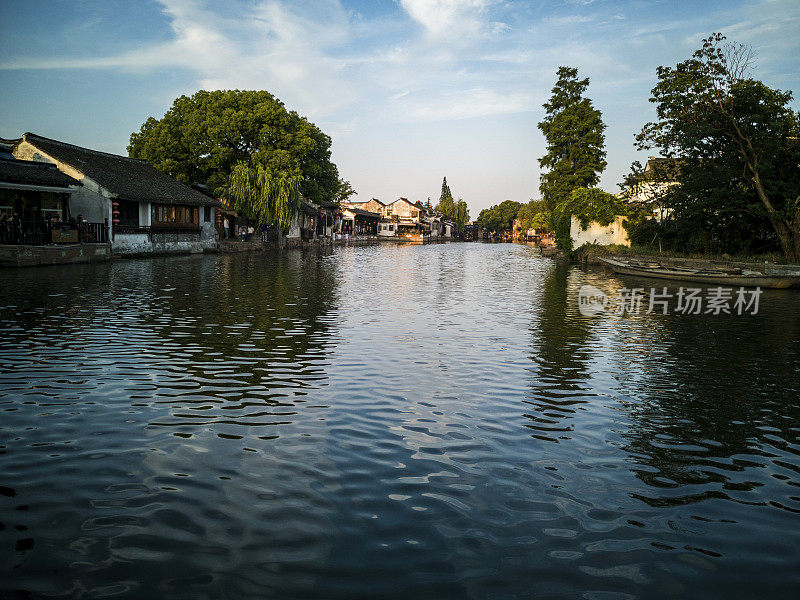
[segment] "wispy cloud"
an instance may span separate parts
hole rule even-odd
[[[490,89],[477,88],[462,91],[453,95],[431,95],[427,94],[422,98],[411,99],[406,108],[407,114],[412,118],[418,120],[428,120],[432,121],[466,119],[483,116],[510,114],[529,111],[535,109],[535,103],[531,94],[521,92],[503,93]]]
[[[664,3],[620,2],[610,3],[569,0],[558,2],[510,2],[506,0],[397,0],[393,3],[350,9],[344,0],[160,0],[160,13],[142,9],[143,16],[159,28],[154,43],[122,38],[109,47],[84,45],[85,53],[62,54],[67,51],[41,41],[34,47],[9,46],[0,62],[0,76],[23,79],[11,70],[108,70],[143,75],[140,79],[163,84],[147,91],[153,113],[166,109],[173,97],[200,89],[266,89],[337,137],[337,149],[368,139],[371,145],[376,130],[391,138],[392,130],[449,131],[483,131],[480,119],[493,116],[493,125],[504,121],[525,122],[524,130],[508,131],[507,138],[516,140],[516,155],[529,154],[538,134],[535,126],[560,64],[574,66],[591,79],[589,93],[609,124],[608,139],[620,146],[609,150],[609,163],[631,164],[631,135],[653,115],[648,99],[658,64],[673,64],[688,57],[704,36],[720,30],[739,41],[753,44],[759,55],[759,73],[772,77],[772,85],[797,90],[800,16],[795,13],[796,0],[735,0],[716,10],[685,10],[678,14]],[[93,32],[103,27],[94,16],[72,20],[65,15],[65,30],[93,21]],[[36,80],[45,80],[50,75],[40,73]],[[348,156],[359,154],[351,147]],[[470,152],[460,147],[452,152]]]
[[[456,32],[460,35],[466,32],[474,33],[480,28],[487,8],[498,0],[400,0],[401,5],[413,19],[417,21],[433,34],[441,34],[447,31]]]

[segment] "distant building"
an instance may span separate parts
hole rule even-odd
[[[394,221],[398,236],[415,235],[430,235],[430,224],[427,218],[425,207],[411,202],[406,198],[402,197],[386,206],[384,213],[386,219]]]
[[[681,160],[673,158],[649,157],[644,169],[642,178],[630,188],[617,195],[625,200],[626,204],[634,208],[644,208],[652,212],[654,218],[659,222],[668,215],[669,210],[663,207],[663,198],[672,187],[678,185],[681,167]]]
[[[368,201],[362,202],[345,202],[340,205],[343,207],[350,207],[357,208],[374,213],[383,214],[387,205],[381,201],[375,198],[373,198]]]

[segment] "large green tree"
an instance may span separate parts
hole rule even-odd
[[[455,201],[446,179],[444,176],[443,180],[439,202],[434,209],[455,221],[456,229],[459,234],[463,232],[466,224],[469,220],[469,213],[467,203],[461,199]]]
[[[710,249],[745,250],[764,242],[764,229],[769,227],[787,259],[800,263],[800,143],[800,115],[790,107],[791,92],[773,89],[749,76],[753,53],[747,46],[725,42],[725,37],[717,33],[707,38],[691,58],[673,67],[657,67],[658,82],[652,91],[651,101],[657,105],[658,122],[647,124],[636,138],[639,149],[657,148],[666,156],[679,156],[681,160],[679,184],[673,188],[665,201],[671,211],[670,220],[706,239]]]
[[[477,224],[488,231],[499,232],[510,230],[516,217],[522,205],[518,202],[510,200],[506,200],[497,205],[481,211],[477,220]]]
[[[598,183],[600,175],[606,166],[604,145],[605,139],[604,135],[605,125],[600,111],[593,107],[591,100],[583,96],[589,84],[589,78],[579,79],[577,68],[561,66],[556,74],[558,78],[549,101],[543,105],[546,111],[545,118],[537,125],[545,136],[547,153],[538,160],[541,168],[547,170],[541,175],[540,184],[541,196],[548,210],[552,211],[559,203],[564,201],[574,189],[592,187]]]
[[[139,131],[131,135],[128,150],[130,157],[144,159],[157,168],[184,183],[203,183],[215,194],[232,199],[232,185],[237,182],[240,195],[247,188],[252,192],[252,204],[262,206],[264,198],[292,195],[291,187],[296,184],[300,194],[307,199],[318,202],[335,200],[340,187],[337,168],[331,160],[331,139],[313,124],[293,111],[287,110],[283,103],[266,91],[229,91],[200,91],[191,96],[180,96],[161,119],[148,118]],[[237,201],[246,215],[248,203],[240,197]],[[268,215],[255,207],[250,216]],[[260,189],[265,185],[275,186],[269,190]],[[236,170],[238,182],[232,180]]]

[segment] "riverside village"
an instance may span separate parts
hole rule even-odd
[[[701,3],[495,0],[226,0],[78,1],[0,3],[0,74],[4,91],[0,125],[0,599],[99,598],[338,600],[467,599],[794,599],[800,587],[800,238],[800,24],[797,0],[736,0]]]

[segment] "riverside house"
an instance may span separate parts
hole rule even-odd
[[[342,206],[341,233],[346,235],[365,236],[378,236],[379,226],[381,219],[381,214],[350,206],[346,207]]]
[[[159,171],[144,161],[89,149],[25,132],[19,140],[10,140],[14,157],[18,159],[53,164],[60,171],[75,180],[67,207],[70,215],[82,214],[89,223],[108,223],[108,239],[115,254],[165,252],[200,252],[204,249],[215,247],[214,212],[218,205],[217,201]]]
[[[18,160],[12,155],[13,144],[5,140],[0,140],[0,244],[9,245],[42,245],[59,241],[53,234],[55,224],[69,221],[69,200],[72,193],[80,186],[80,182],[62,173],[52,164],[30,161]],[[64,233],[65,241],[78,241],[77,229]],[[62,231],[59,227],[56,231],[57,236],[61,236]]]
[[[383,215],[387,205],[381,201],[375,198],[372,198],[368,201],[362,202],[354,201],[343,203],[343,205]]]
[[[423,240],[425,236],[430,236],[430,223],[427,217],[425,208],[423,206],[413,203],[406,198],[401,197],[397,200],[387,205],[384,210],[384,216],[387,221],[394,223],[397,237],[417,240]]]

